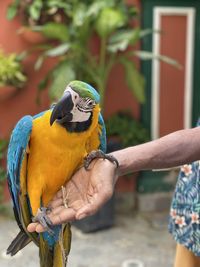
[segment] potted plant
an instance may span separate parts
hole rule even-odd
[[[1,49],[0,52],[0,100],[5,100],[12,96],[17,90],[23,87],[27,79],[23,71],[23,68],[21,63],[21,59],[14,53],[9,54],[5,54]]]
[[[120,144],[120,148],[125,148],[131,146],[137,145],[148,141],[150,140],[150,136],[148,130],[139,122],[135,120],[129,111],[121,111],[116,114],[113,115],[109,118],[106,121],[107,136],[112,140],[112,139],[116,142]]]
[[[98,89],[101,96],[101,103],[102,111],[104,108],[104,100],[107,83],[112,67],[116,64],[121,64],[124,68],[126,78],[125,81],[139,103],[143,103],[145,99],[144,89],[145,85],[144,77],[137,69],[134,61],[134,57],[138,57],[145,60],[154,58],[165,61],[176,66],[179,66],[176,61],[159,55],[154,55],[150,52],[146,51],[138,51],[135,45],[144,37],[155,32],[150,29],[143,30],[139,27],[133,25],[139,20],[137,9],[132,5],[128,5],[122,0],[100,1],[68,1],[51,1],[27,0],[22,1],[14,0],[8,10],[8,17],[13,18],[16,14],[20,14],[33,31],[42,33],[47,39],[46,44],[32,47],[31,51],[38,49],[40,54],[35,64],[35,69],[38,70],[47,57],[54,57],[58,60],[58,64],[54,67],[40,84],[38,89],[45,89],[50,80],[49,94],[52,101],[59,98],[65,87],[68,82],[74,79],[80,79],[92,84]],[[95,53],[91,47],[91,39],[93,46],[95,43]]]

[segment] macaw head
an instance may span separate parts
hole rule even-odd
[[[52,113],[50,119],[50,125],[52,125],[55,121],[65,128],[70,131],[83,131],[87,129],[91,123],[93,111],[94,107],[100,102],[100,96],[94,88],[88,84],[81,81],[71,81],[67,86],[62,97],[59,101],[53,108]]]

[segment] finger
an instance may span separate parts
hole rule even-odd
[[[100,208],[101,207],[105,204],[108,199],[110,199],[113,193],[113,190],[111,189],[105,189],[107,190],[102,189],[102,190],[95,194],[94,195],[89,201],[89,203],[85,205],[77,211],[76,215],[76,219],[80,219],[79,220],[91,215],[95,214]]]
[[[36,232],[39,233],[44,232],[47,230],[40,224],[39,223],[36,227]]]
[[[75,217],[76,212],[72,209],[61,208],[60,213],[53,214],[52,212],[49,216],[49,217],[51,221],[54,225],[60,224],[72,221],[76,218]],[[47,231],[45,229],[41,224],[37,223],[30,223],[27,228],[28,231],[31,232],[35,232],[39,233]]]
[[[27,227],[28,232],[35,232],[36,231],[36,227],[37,227],[39,223],[30,223]]]
[[[75,219],[75,214],[76,214],[75,210],[74,210],[70,208],[66,209],[67,208],[63,209],[62,210],[60,213],[52,214],[50,214],[49,217],[51,221],[54,225],[60,224],[72,221]]]
[[[84,218],[88,216],[90,216],[94,214],[98,211],[99,207],[95,204],[88,204],[86,205],[79,210],[77,212],[75,216],[76,219],[79,220]]]

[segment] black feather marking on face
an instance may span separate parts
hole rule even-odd
[[[87,113],[92,111],[96,104],[95,101],[88,97],[86,98],[80,98],[80,100],[78,104],[77,103],[77,107],[79,111]]]
[[[62,126],[64,126],[68,132],[71,132],[80,133],[85,131],[88,130],[92,123],[92,120],[93,114],[92,112],[88,120],[83,122],[67,122],[62,124]]]

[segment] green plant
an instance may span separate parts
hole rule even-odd
[[[17,88],[22,88],[27,79],[23,71],[23,70],[19,57],[14,53],[6,55],[1,49],[0,52],[0,87],[7,86],[13,86]]]
[[[46,44],[36,46],[31,51],[36,49],[40,51],[40,55],[35,64],[35,69],[39,70],[45,59],[49,57],[56,57],[59,63],[54,67],[40,84],[39,89],[44,89],[50,82],[49,93],[52,100],[58,99],[63,91],[67,83],[74,79],[80,79],[92,84],[98,89],[101,97],[101,106],[103,111],[104,105],[104,100],[107,83],[112,67],[116,64],[121,64],[124,68],[127,85],[140,104],[145,101],[145,95],[144,91],[145,85],[145,81],[143,76],[138,70],[134,61],[134,57],[138,57],[142,59],[151,59],[156,58],[177,66],[179,65],[173,60],[166,57],[158,56],[146,51],[138,51],[135,45],[144,37],[155,32],[150,29],[144,29],[132,25],[139,20],[137,9],[133,6],[127,5],[124,0],[94,0],[80,1],[76,0],[62,1],[54,0],[40,1],[42,0],[23,1],[15,0],[8,10],[9,17],[12,18],[23,2],[23,10],[29,20],[35,18],[32,29],[34,31],[40,32],[48,39]],[[45,24],[41,19],[46,18],[45,13],[49,14],[50,10],[55,10],[59,14],[65,14],[65,19],[63,23],[57,22],[52,18],[45,19]],[[92,40],[96,35],[98,39],[98,49],[97,54],[93,52],[90,46]]]
[[[45,23],[49,21],[59,22],[63,22],[67,20],[68,7],[69,5],[66,0],[44,0],[46,1],[40,0],[13,0],[9,6],[7,12],[7,17],[10,21],[11,20],[17,15],[21,16],[21,17],[23,24],[28,25],[26,26],[40,25]]]
[[[106,122],[107,136],[112,137],[117,137],[118,141],[122,144],[122,147],[127,147],[140,144],[146,142],[150,140],[150,135],[148,131],[142,124],[135,120],[131,114],[126,111],[120,112],[116,114],[115,114],[109,118]]]

